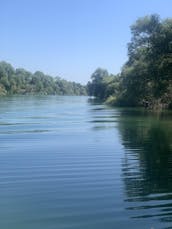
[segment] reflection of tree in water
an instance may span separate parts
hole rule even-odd
[[[168,220],[170,215],[172,215],[172,201],[170,204],[169,200],[172,199],[172,122],[166,115],[151,115],[141,114],[136,112],[129,114],[121,112],[122,121],[119,122],[119,130],[121,137],[122,143],[125,148],[125,157],[123,161],[123,177],[126,190],[127,202],[136,203],[143,206],[136,208],[130,208],[133,209],[152,209],[153,207],[147,206],[144,204],[148,201],[157,201],[155,202],[150,202],[155,204],[155,208],[163,208],[164,216],[166,216],[168,212]],[[157,204],[158,199],[164,202],[161,207]],[[165,217],[162,217],[161,220],[167,220]],[[147,215],[148,218],[151,215]],[[172,221],[171,217],[169,221]],[[145,215],[141,217],[147,216]]]

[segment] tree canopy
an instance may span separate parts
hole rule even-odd
[[[120,79],[119,75],[115,75],[109,74],[107,70],[99,68],[92,74],[91,79],[92,80],[91,82],[89,81],[87,85],[87,91],[89,95],[97,97],[98,99],[105,100],[109,97],[109,100],[113,95],[113,98],[117,95],[119,94],[120,83]]]
[[[169,108],[172,104],[172,19],[161,20],[158,15],[154,14],[155,15],[146,16],[137,20],[131,27],[131,33],[132,35],[130,43],[128,45],[128,60],[124,65],[121,72],[118,76],[118,84],[114,84],[113,80],[108,84],[104,85],[104,89],[102,91],[102,77],[98,70],[97,72],[97,80],[92,75],[92,82],[88,84],[88,88],[95,88],[96,83],[96,88],[100,88],[99,94],[95,89],[91,91],[88,89],[89,93],[97,97],[106,99],[111,96],[115,96],[114,103],[119,105],[132,106],[146,106],[150,108]],[[106,90],[111,86],[112,90]]]
[[[1,62],[0,63],[0,95],[24,94],[40,94],[51,95],[55,94],[62,95],[86,95],[86,87],[78,83],[67,81],[58,77],[54,78],[39,71],[36,71],[33,75],[32,73],[21,68],[14,69],[10,64],[3,61]]]

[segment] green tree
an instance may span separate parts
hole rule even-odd
[[[89,95],[97,97],[101,99],[103,99],[105,96],[106,85],[105,81],[107,77],[108,78],[109,75],[107,70],[99,68],[92,74],[91,78],[92,82],[88,82],[87,87]]]
[[[44,94],[48,95],[46,94],[73,95],[86,95],[86,87],[80,84],[74,82],[70,82],[65,80],[58,77],[54,78],[39,71],[37,71],[33,74],[25,70],[26,69],[19,68],[15,70],[11,65],[5,62],[0,62],[0,95],[13,94],[26,94],[30,93],[35,94],[35,93]]]
[[[172,37],[172,20],[167,19],[166,21],[161,21],[158,15],[151,15],[143,18],[138,19],[135,24],[131,26],[132,37],[131,41],[128,46],[128,55],[129,57],[127,62],[124,66],[122,70],[123,84],[124,91],[122,100],[125,104],[132,105],[144,105],[148,106],[152,108],[157,108],[168,107],[171,101],[172,96],[171,91],[172,57],[171,47]]]
[[[107,70],[106,70],[99,68],[92,74],[91,79],[92,79],[91,83],[90,80],[87,85],[87,88],[88,94],[95,97],[105,101],[108,103],[114,104],[117,102],[117,98],[120,94],[120,75],[113,75],[108,73]]]

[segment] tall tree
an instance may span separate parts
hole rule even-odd
[[[172,20],[166,19],[168,20],[162,21],[160,20],[159,16],[155,15],[151,15],[143,18],[138,19],[135,24],[131,26],[132,37],[131,41],[128,46],[128,54],[129,58],[127,62],[124,66],[122,72],[124,91],[123,100],[126,104],[133,105],[145,105],[149,106],[153,108],[168,107],[171,101],[172,96],[171,92],[172,84],[172,54],[171,50],[172,38]]]

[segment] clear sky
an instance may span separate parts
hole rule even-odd
[[[161,18],[172,17],[172,0],[0,0],[0,29],[1,33],[0,40],[0,60],[4,60],[10,63],[15,67],[22,67],[32,72],[39,70],[47,74],[54,76],[59,76],[69,80],[85,83],[89,80],[90,76],[98,66],[106,69],[111,73],[118,73],[127,58],[127,44],[130,40],[131,36],[130,31],[130,25],[139,17],[154,13],[159,14]]]

